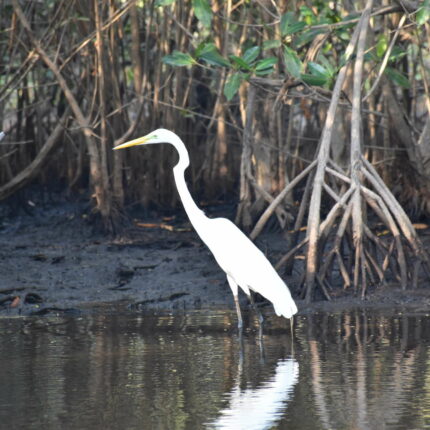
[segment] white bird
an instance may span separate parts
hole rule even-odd
[[[238,325],[241,330],[243,324],[238,297],[238,286],[245,292],[252,302],[251,291],[257,292],[273,303],[276,314],[290,319],[298,310],[288,288],[266,257],[242,231],[233,223],[229,220],[224,218],[209,218],[198,207],[194,201],[186,185],[184,171],[189,165],[189,157],[187,149],[181,139],[174,133],[165,129],[158,129],[147,135],[117,146],[113,149],[120,149],[140,145],[168,143],[174,146],[179,154],[179,161],[173,169],[176,185],[185,210],[194,228],[202,240],[211,251],[219,265],[227,275],[227,279],[233,294],[238,318]],[[260,314],[260,324],[262,319]]]

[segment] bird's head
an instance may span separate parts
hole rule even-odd
[[[124,143],[117,146],[113,148],[114,150],[126,148],[134,146],[151,144],[164,143],[172,143],[178,137],[174,133],[168,130],[160,128],[144,136]]]

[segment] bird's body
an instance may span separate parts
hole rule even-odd
[[[250,297],[250,290],[260,294],[273,303],[277,315],[290,318],[297,312],[297,308],[288,288],[265,256],[237,226],[229,220],[224,218],[209,219],[196,205],[185,182],[184,173],[189,164],[188,153],[183,142],[176,134],[164,129],[159,129],[146,136],[116,147],[118,149],[136,145],[167,142],[175,146],[179,154],[179,163],[173,168],[176,185],[186,212],[193,226],[200,237],[213,254],[217,262],[226,274],[228,282],[232,290],[236,305],[240,327],[243,325],[238,300],[238,285]]]
[[[287,287],[271,264],[264,255],[237,226],[227,219],[223,218],[207,219],[207,228],[203,231],[196,230],[202,240],[212,252],[217,262],[226,274],[234,294],[237,295],[237,289],[234,285],[240,286],[245,293],[250,297],[250,290],[259,293],[272,302],[278,316],[282,315],[287,318],[291,317],[297,310]],[[224,241],[227,236],[228,242]]]

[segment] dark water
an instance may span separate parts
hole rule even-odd
[[[376,313],[359,311],[333,315],[323,314],[297,318],[292,337],[287,322],[274,318],[265,332],[262,344],[254,331],[246,333],[242,345],[233,329],[235,317],[232,313],[205,312],[174,316],[98,315],[68,318],[55,317],[0,319],[0,429],[199,429],[212,428],[235,429],[430,429],[430,319],[426,316],[386,316]]]

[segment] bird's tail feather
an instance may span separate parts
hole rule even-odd
[[[278,316],[283,316],[286,318],[291,318],[296,312],[297,314],[297,306],[288,291],[288,295],[283,295],[282,299],[279,299],[274,302],[274,307],[275,311]]]

